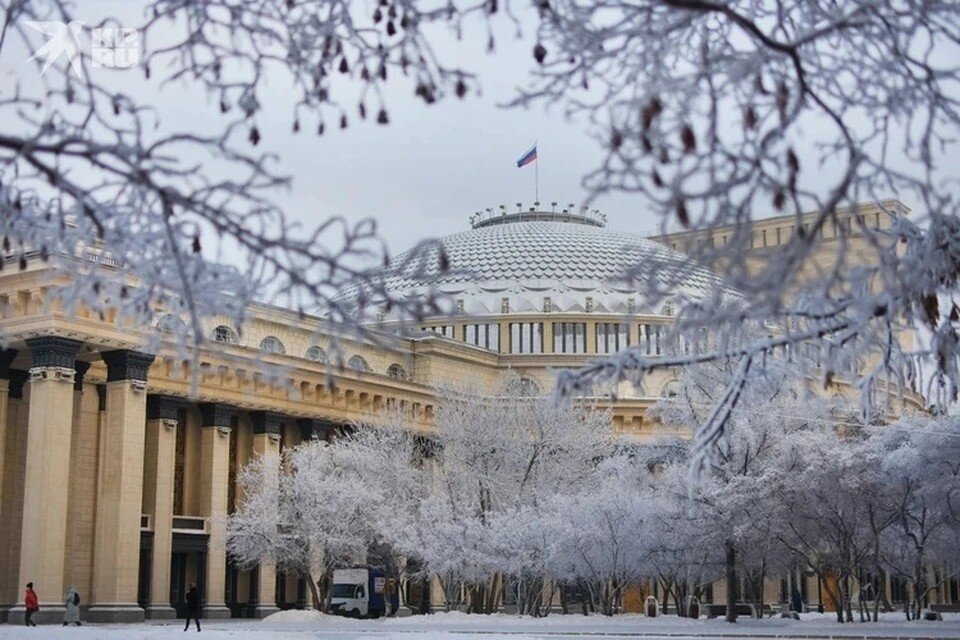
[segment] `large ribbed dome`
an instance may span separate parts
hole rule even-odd
[[[403,296],[418,296],[432,288],[456,303],[461,313],[481,315],[503,313],[506,298],[511,313],[542,312],[550,298],[550,310],[555,312],[660,313],[664,299],[658,295],[653,309],[649,293],[654,287],[675,297],[699,298],[720,285],[718,277],[680,254],[641,236],[605,229],[597,219],[547,214],[531,220],[536,214],[525,214],[526,220],[513,215],[492,224],[481,222],[469,230],[438,239],[449,260],[449,271],[441,273],[438,249],[413,257],[407,252],[398,255],[390,262],[394,272],[386,284],[393,293]],[[632,272],[632,281],[625,276]]]

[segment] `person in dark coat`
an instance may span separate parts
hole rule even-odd
[[[25,626],[37,626],[36,624],[32,619],[32,615],[39,610],[38,598],[37,595],[33,589],[33,583],[29,582],[26,586],[26,590],[24,598],[25,610]]]
[[[186,604],[186,621],[184,631],[188,630],[191,619],[195,621],[198,633],[201,631],[199,619],[200,605],[199,593],[196,584],[191,584],[185,596]]]
[[[792,592],[791,597],[792,602],[791,609],[798,613],[803,613],[804,609],[802,596],[799,590],[795,588]]]

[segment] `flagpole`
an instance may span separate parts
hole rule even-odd
[[[539,202],[539,149],[537,148],[537,158],[535,162],[535,203]],[[536,148],[539,141],[535,141],[535,146]]]

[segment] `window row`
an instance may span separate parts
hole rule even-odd
[[[544,354],[543,322],[515,322],[509,324],[507,352],[513,354]],[[588,328],[586,322],[553,322],[552,327],[553,352],[560,354],[588,354],[586,337]],[[596,353],[611,354],[619,352],[632,344],[630,323],[600,322],[595,324]],[[463,340],[467,343],[497,352],[501,351],[499,327],[498,323],[464,324]],[[662,355],[666,350],[666,326],[654,324],[639,325],[640,344],[647,355]],[[455,340],[456,333],[453,324],[423,328]],[[691,347],[690,341],[680,340],[681,344],[688,354]]]
[[[882,228],[881,213],[842,216],[833,219],[827,224],[821,225],[817,232],[820,238],[827,239],[853,236],[865,228],[878,230]],[[750,249],[778,246],[786,244],[799,228],[802,228],[805,235],[809,235],[814,232],[811,223],[807,222],[800,227],[791,225],[753,231],[749,240]],[[726,234],[718,236],[711,236],[694,241],[699,248],[705,247],[726,246],[730,240],[730,236]],[[688,251],[693,248],[694,240],[678,243],[671,243],[671,249]]]
[[[228,326],[220,325],[213,330],[212,335],[214,341],[227,344],[238,344],[239,340],[236,332]],[[287,353],[284,345],[277,337],[269,336],[261,340],[259,347],[262,352],[283,355]],[[328,356],[325,350],[321,347],[315,345],[308,348],[304,355],[304,359],[328,365]],[[359,372],[371,372],[372,368],[364,358],[358,355],[353,355],[346,363],[347,368]],[[386,370],[386,375],[399,380],[407,380],[409,376],[402,365],[394,363]]]
[[[508,352],[512,354],[544,354],[543,322],[516,322],[509,324],[509,337]],[[587,322],[553,322],[552,326],[553,338],[553,352],[560,354],[587,354],[586,334]],[[596,353],[612,354],[631,346],[630,325],[626,323],[600,322],[595,325]],[[463,334],[465,342],[496,352],[501,351],[499,323],[465,324]],[[639,344],[646,355],[662,355],[667,351],[666,336],[668,327],[657,324],[640,324],[639,329]],[[686,354],[706,347],[706,330],[692,338],[678,337],[673,345]],[[229,344],[239,344],[236,331],[222,324],[214,329],[212,335],[214,341]],[[259,347],[262,352],[281,355],[287,353],[284,344],[275,336],[268,336],[261,341]],[[303,356],[307,359],[315,362],[328,363],[328,356],[320,346],[311,346]],[[455,340],[455,325],[430,326],[422,329]],[[346,363],[349,368],[361,371],[371,371],[360,356],[355,356]]]

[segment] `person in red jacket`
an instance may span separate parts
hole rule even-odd
[[[33,613],[39,610],[39,607],[37,595],[33,589],[33,582],[28,582],[24,598],[26,614],[25,612],[25,622],[26,626],[36,626],[36,623],[32,619]]]

